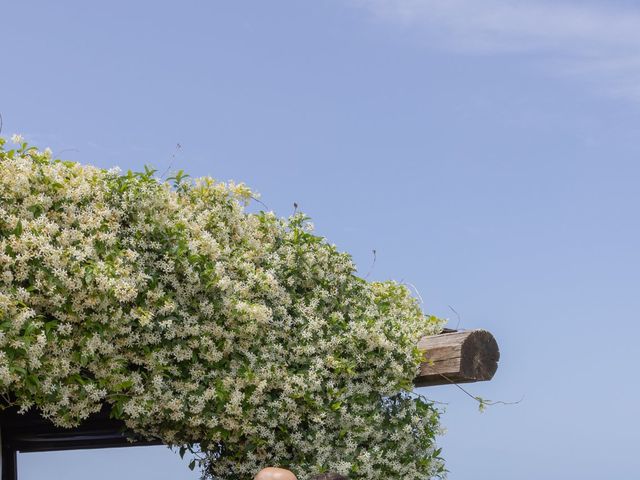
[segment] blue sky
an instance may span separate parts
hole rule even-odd
[[[292,213],[294,201],[314,219],[317,231],[353,255],[363,274],[371,268],[373,248],[378,256],[370,278],[411,281],[425,301],[425,310],[458,322],[449,305],[459,312],[461,328],[488,328],[501,345],[502,362],[493,382],[468,386],[473,394],[496,400],[523,400],[518,406],[496,406],[480,415],[474,403],[453,386],[424,389],[423,394],[449,404],[442,422],[449,432],[440,439],[452,480],[507,480],[635,478],[640,468],[638,406],[640,391],[635,381],[640,294],[640,227],[638,221],[640,195],[640,7],[632,1],[382,0],[255,1],[53,2],[23,0],[3,4],[1,37],[5,59],[0,68],[0,109],[5,137],[16,132],[68,159],[105,166],[139,169],[146,164],[246,182],[262,194],[262,200],[282,217]],[[167,449],[155,448],[20,456],[23,478],[82,478],[163,479],[196,478]]]

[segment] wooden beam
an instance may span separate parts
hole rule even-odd
[[[500,355],[498,345],[492,334],[485,330],[471,330],[469,331],[455,331],[432,336],[425,336],[418,343],[419,348],[425,350],[425,361],[421,364],[419,373],[413,383],[418,387],[441,385],[456,383],[467,383],[491,380],[497,369]]]
[[[32,410],[24,414],[18,414],[16,406],[0,411],[0,467],[2,471],[0,480],[16,480],[16,451],[31,452],[74,449],[116,447],[151,445],[160,445],[159,441],[140,440],[132,444],[128,439],[124,423],[110,418],[108,406],[105,405],[100,412],[92,415],[79,427],[71,429],[55,427],[48,419],[42,418],[37,410]],[[423,337],[418,343],[419,348],[425,350],[425,361],[421,364],[419,373],[414,382],[417,387],[484,381],[492,378],[497,369],[499,357],[499,351],[497,343],[493,336],[485,330],[457,331],[446,330],[441,335]]]
[[[19,415],[17,407],[10,407],[0,412],[0,428],[2,436],[3,458],[6,449],[23,452],[32,452],[77,449],[124,447],[130,446],[161,445],[159,441],[141,439],[126,430],[124,422],[110,418],[110,408],[105,404],[101,411],[90,415],[80,426],[69,429],[55,426],[49,419],[42,417],[38,410],[34,409]],[[135,443],[130,442],[129,438],[135,438]]]

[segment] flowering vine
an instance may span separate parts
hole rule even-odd
[[[432,403],[410,393],[421,355],[415,344],[421,335],[437,333],[442,325],[437,318],[424,315],[407,288],[394,282],[368,282],[357,276],[351,257],[312,233],[312,226],[302,213],[282,220],[270,212],[249,213],[244,209],[253,194],[246,186],[203,178],[189,183],[182,174],[164,183],[151,170],[124,173],[53,159],[50,150],[39,151],[16,136],[11,150],[0,137],[0,392],[26,410],[36,408],[58,425],[72,427],[108,403],[113,416],[122,420],[135,433],[200,453],[197,462],[206,479],[246,480],[267,464],[291,468],[301,480],[323,471],[336,471],[357,479],[429,479],[443,476],[444,468],[433,438],[439,431],[439,413]]]

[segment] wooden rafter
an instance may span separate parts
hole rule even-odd
[[[17,480],[16,451],[26,452],[147,445],[157,445],[161,442],[143,440],[133,443],[128,440],[129,434],[125,433],[124,423],[110,418],[108,407],[105,405],[102,411],[91,416],[79,427],[72,429],[64,429],[55,426],[36,411],[31,411],[23,415],[18,414],[15,406],[0,412],[1,465],[2,471],[1,480]],[[500,355],[497,343],[492,334],[485,330],[455,331],[448,330],[439,335],[423,337],[417,345],[425,351],[425,359],[414,382],[417,387],[476,382],[490,380],[496,372]]]
[[[439,335],[423,337],[418,344],[419,348],[425,350],[425,361],[421,364],[419,373],[414,382],[417,387],[441,385],[456,383],[467,383],[491,380],[496,372],[500,355],[498,345],[492,334],[485,330],[470,330],[468,331],[451,331]]]

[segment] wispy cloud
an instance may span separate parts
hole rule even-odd
[[[640,101],[640,7],[632,7],[618,0],[601,1],[533,0],[526,1],[510,0],[351,0],[358,5],[367,9],[377,18],[398,23],[404,27],[418,29],[431,39],[430,45],[466,53],[492,55],[531,54],[546,61],[547,68],[556,74],[567,75],[586,81],[607,93]]]

